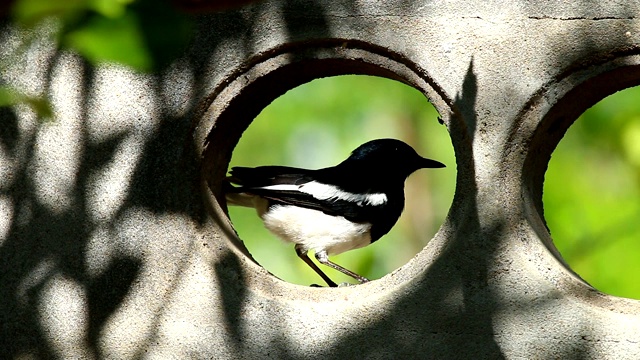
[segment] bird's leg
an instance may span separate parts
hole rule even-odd
[[[315,253],[316,259],[321,263],[341,272],[347,275],[352,277],[362,283],[368,282],[369,280],[353,272],[334,263],[329,260],[327,252],[323,250]]]
[[[308,265],[331,287],[337,287],[337,284],[330,279],[326,274],[319,269],[315,263],[313,263],[307,255],[307,251],[304,251],[299,245],[295,245],[295,249],[298,256],[299,257]]]

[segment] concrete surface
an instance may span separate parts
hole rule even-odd
[[[640,359],[640,302],[602,294],[585,283],[566,266],[555,249],[544,223],[541,204],[542,181],[550,153],[577,115],[609,93],[640,83],[640,6],[637,2],[611,1],[539,2],[521,1],[262,1],[236,10],[202,16],[192,48],[164,74],[140,75],[115,66],[89,67],[72,54],[55,52],[45,41],[35,44],[0,77],[29,94],[49,94],[57,121],[38,126],[29,108],[0,109],[0,352],[3,358],[56,358],[367,359],[490,359],[501,358],[572,359],[583,358]],[[234,234],[220,200],[220,185],[235,143],[257,112],[286,90],[318,77],[348,73],[370,74],[399,79],[423,91],[437,107],[451,135],[457,158],[457,189],[448,218],[426,248],[401,269],[381,279],[359,286],[335,289],[301,287],[278,280],[251,260]],[[4,30],[0,37],[0,56],[20,45],[23,34]]]

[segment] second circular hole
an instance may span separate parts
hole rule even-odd
[[[581,115],[569,129],[553,153],[545,177],[543,198],[545,217],[557,248],[574,271],[599,290],[614,295],[640,299],[640,282],[635,278],[640,268],[640,159],[640,86],[621,91],[602,100]]]

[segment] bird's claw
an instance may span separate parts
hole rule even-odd
[[[337,284],[336,288],[337,287],[346,287],[358,285],[356,284],[349,283],[347,282],[342,282],[344,283]],[[327,287],[331,288],[331,286],[324,286],[317,284],[311,284],[310,287],[318,288],[322,288]]]

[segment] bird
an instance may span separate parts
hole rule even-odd
[[[316,170],[283,166],[233,167],[229,172],[225,194],[227,204],[254,208],[268,230],[286,242],[293,243],[297,256],[309,266],[331,287],[338,286],[308,256],[308,251],[313,251],[318,262],[343,273],[362,283],[367,283],[368,279],[329,260],[329,256],[364,247],[376,241],[389,232],[402,214],[404,207],[404,182],[409,175],[421,168],[444,168],[443,163],[420,156],[411,146],[400,140],[387,138],[368,141],[352,151],[348,158],[337,165]]]

